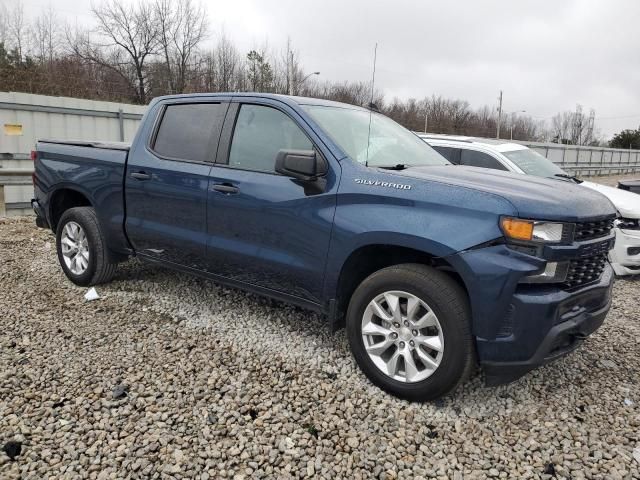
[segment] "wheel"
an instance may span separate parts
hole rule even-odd
[[[66,276],[74,283],[81,286],[88,286],[108,282],[114,275],[116,268],[116,263],[110,257],[95,211],[92,207],[75,207],[65,211],[57,225],[56,236],[57,251],[59,262]]]
[[[352,296],[347,312],[347,334],[352,352],[359,366],[368,378],[376,385],[395,396],[412,401],[426,401],[438,398],[451,392],[469,376],[475,363],[474,349],[470,329],[470,312],[466,294],[458,284],[447,275],[433,268],[418,264],[404,264],[385,268],[372,274],[361,283]]]

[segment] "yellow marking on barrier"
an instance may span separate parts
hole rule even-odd
[[[10,136],[19,136],[23,135],[23,128],[22,124],[4,124],[4,134]]]

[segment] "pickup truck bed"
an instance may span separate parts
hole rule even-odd
[[[55,226],[60,217],[70,204],[81,205],[88,204],[88,198],[96,210],[104,235],[115,253],[131,252],[124,229],[125,211],[123,181],[130,147],[129,143],[120,142],[39,140],[37,149],[40,154],[35,186],[53,185],[57,186],[47,202],[48,216],[43,211],[39,218],[46,219],[48,225]],[[42,207],[36,198],[32,205],[38,214]]]

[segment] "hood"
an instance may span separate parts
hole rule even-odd
[[[640,195],[625,190],[586,181],[583,181],[580,185],[599,192],[606,196],[611,201],[618,211],[621,216],[625,218],[637,219],[640,218]]]
[[[602,194],[575,184],[537,177],[476,167],[445,165],[446,166],[414,167],[399,171],[386,171],[400,176],[441,183],[473,190],[501,197],[512,204],[522,218],[570,222],[600,219],[613,216],[617,213],[611,202]]]

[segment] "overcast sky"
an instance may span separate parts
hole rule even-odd
[[[283,50],[289,35],[306,71],[320,71],[322,79],[370,81],[374,44],[378,42],[378,55],[376,85],[388,98],[422,98],[433,94],[468,100],[472,106],[497,105],[499,90],[504,91],[504,108],[507,112],[525,110],[536,119],[548,119],[559,111],[572,110],[580,103],[585,112],[595,108],[597,126],[605,138],[624,128],[637,128],[640,124],[640,0],[547,0],[459,1],[283,0],[202,0],[209,12],[210,36],[208,43],[213,43],[223,29],[242,52],[261,45],[267,40],[274,51]],[[83,0],[22,0],[28,15],[33,16],[50,3],[62,19],[83,24],[91,24],[90,2]]]

